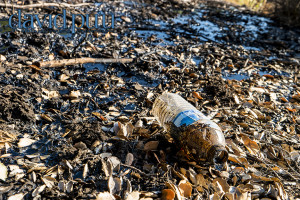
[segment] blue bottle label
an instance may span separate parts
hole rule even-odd
[[[179,127],[183,125],[187,126],[201,119],[206,118],[200,111],[194,110],[187,110],[178,114],[173,121],[174,125],[177,127]]]

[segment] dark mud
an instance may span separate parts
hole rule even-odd
[[[23,121],[26,122],[35,123],[35,117],[34,113],[33,106],[31,105],[27,102],[30,97],[30,96],[24,89],[7,85],[9,86],[5,86],[1,87],[1,88],[0,107],[1,112],[0,115],[1,119],[10,122],[17,120]]]
[[[146,2],[104,2],[101,7],[95,5],[78,8],[82,13],[104,9],[125,16],[130,16],[135,20],[129,23],[126,18],[118,19],[114,30],[94,32],[79,30],[74,34],[47,30],[31,33],[8,30],[7,26],[1,27],[0,50],[0,130],[0,161],[8,171],[8,178],[1,178],[0,191],[1,199],[58,199],[93,199],[129,199],[137,190],[140,198],[156,199],[161,197],[165,188],[177,188],[181,180],[189,181],[193,192],[185,197],[189,199],[232,199],[234,195],[239,199],[245,199],[245,194],[254,199],[269,198],[294,199],[299,198],[299,166],[300,160],[299,131],[299,69],[300,37],[299,30],[276,26],[276,22],[247,10],[220,3],[207,3],[193,2],[188,4],[160,1]],[[154,99],[165,90],[178,93],[220,125],[226,137],[229,159],[223,170],[218,170],[206,163],[196,163],[186,158],[175,143],[163,130],[150,113]],[[110,58],[135,58],[133,63],[89,64],[51,68],[39,68],[35,63],[42,60],[57,60],[81,57]],[[28,12],[48,14],[49,10],[35,8]],[[104,192],[110,192],[110,197],[103,198]],[[1,13],[6,13],[5,8],[1,8]]]

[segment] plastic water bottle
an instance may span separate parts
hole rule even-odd
[[[221,129],[216,123],[211,120],[180,96],[177,94],[165,92],[163,94],[156,98],[152,109],[152,113],[168,133],[172,136],[174,140],[185,153],[194,160],[207,161],[214,163],[223,163],[227,161],[228,157],[228,153],[225,147],[225,139]]]

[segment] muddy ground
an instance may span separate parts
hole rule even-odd
[[[14,11],[10,8],[1,7],[0,74],[0,199],[159,199],[300,199],[299,108],[300,95],[299,72],[300,50],[300,30],[284,27],[278,27],[276,21],[254,13],[243,7],[236,7],[218,2],[132,1],[121,2],[105,2],[72,8],[68,13],[112,12],[116,14],[115,28],[96,31],[78,30],[73,34],[68,31],[54,31],[46,27],[32,32],[9,29],[8,18]],[[222,169],[205,162],[196,162],[180,152],[179,148],[167,135],[150,112],[154,99],[164,91],[176,92],[217,123],[222,129],[225,136],[229,159]],[[54,68],[40,67],[38,62],[82,57],[107,58],[134,58],[132,63],[82,64]],[[37,14],[62,13],[60,7],[27,9],[23,12]]]

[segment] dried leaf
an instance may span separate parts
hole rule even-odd
[[[28,67],[29,67],[36,70],[37,71],[41,71],[42,69],[37,66],[33,64],[32,65],[28,65]]]
[[[43,192],[46,187],[46,185],[44,185],[37,187],[32,193],[32,197],[36,197],[38,195]]]
[[[87,176],[89,170],[88,165],[88,164],[87,162],[84,166],[83,175],[84,180]]]
[[[62,82],[67,82],[67,81],[70,77],[65,74],[61,74],[59,77],[59,81]]]
[[[280,100],[286,103],[289,101],[284,97],[281,97]]]
[[[288,199],[288,195],[284,189],[284,188],[281,182],[275,182],[275,186],[277,189],[279,195],[281,199]]]
[[[65,188],[66,190],[65,186],[65,182],[63,181],[59,181],[58,186],[58,187],[61,192],[65,192]]]
[[[42,96],[45,100],[46,99],[58,98],[60,95],[58,91],[50,91],[44,88],[42,88]]]
[[[240,173],[244,173],[245,171],[246,170],[242,167],[235,167],[233,170],[233,172],[239,174]]]
[[[269,74],[267,74],[263,75],[263,76],[270,79],[274,79],[274,76]]]
[[[2,62],[6,60],[6,57],[5,56],[0,54],[0,61]]]
[[[41,113],[41,118],[49,122],[53,122],[55,120],[53,118],[48,115],[43,113],[42,115]]]
[[[92,115],[96,116],[97,118],[103,121],[107,121],[107,119],[99,113],[97,112],[92,112]]]
[[[121,162],[117,157],[113,156],[110,157],[106,160],[109,160],[107,161],[111,163],[113,171],[119,171],[120,170],[120,166]]]
[[[10,185],[6,186],[0,186],[0,193],[3,193],[1,194],[8,192],[13,188],[14,188],[14,184],[11,183]]]
[[[212,200],[220,200],[221,198],[218,193],[215,193],[211,195],[210,194],[209,199]]]
[[[111,194],[108,192],[103,192],[99,193],[96,197],[96,200],[115,200],[115,197]]]
[[[47,187],[51,188],[55,185],[56,179],[50,176],[43,176],[45,177],[41,177],[42,181],[44,182]]]
[[[74,182],[70,181],[66,184],[66,191],[67,193],[71,193],[73,190],[73,183]]]
[[[256,142],[252,140],[248,137],[244,135],[241,136],[241,137],[245,146],[249,152],[250,154],[255,155],[260,151],[260,147],[259,146]]]
[[[167,183],[166,181],[166,186],[170,189],[171,189],[175,192],[175,196],[177,200],[181,200],[182,198],[182,197],[179,190],[177,186],[170,181],[168,181]]]
[[[196,177],[196,185],[203,186],[201,187],[208,188],[208,182],[207,181],[202,174],[197,174]]]
[[[104,37],[104,39],[108,39],[111,38],[111,32],[107,32]]]
[[[13,195],[9,197],[8,196],[8,200],[22,200],[25,194],[24,193],[21,193]]]
[[[63,164],[70,169],[73,170],[73,168],[71,164],[70,164],[68,160],[63,160],[62,163]]]
[[[181,195],[187,198],[189,198],[191,196],[192,192],[192,185],[188,182],[184,180],[181,180],[179,183],[178,187],[180,192],[181,192]]]
[[[225,180],[221,178],[217,178],[213,180],[213,184],[216,186],[221,187],[219,188],[223,191],[222,192],[226,193],[229,192],[229,186],[226,180]]]
[[[18,165],[10,165],[8,166],[10,170],[10,171],[9,175],[12,176],[14,176],[18,174],[19,172],[21,174],[25,172],[21,169],[20,168]]]
[[[183,174],[179,172],[177,172],[172,166],[172,173],[173,173],[177,176],[182,180],[184,180],[188,181],[188,178]]]
[[[144,150],[146,151],[157,150],[157,149],[159,142],[160,141],[151,141],[147,142],[144,146]]]
[[[197,175],[195,171],[190,168],[187,172],[186,170],[187,175],[190,180],[194,185],[197,184]]]
[[[139,119],[136,123],[135,126],[137,128],[143,128],[143,121]]]
[[[194,97],[200,100],[202,100],[203,99],[198,92],[193,91],[193,93],[192,91],[193,97]]]
[[[29,146],[35,142],[37,141],[32,139],[26,138],[21,138],[18,143],[18,147],[21,147],[19,148]]]
[[[48,56],[50,61],[55,59],[54,54],[52,53],[50,53],[49,56]]]
[[[233,180],[233,185],[237,185],[236,184],[238,180],[237,176],[235,176],[231,179]]]
[[[8,173],[7,167],[2,163],[0,161],[0,180],[6,181],[6,180]]]
[[[81,94],[79,90],[75,91],[74,90],[70,92],[69,97],[72,98],[77,98],[81,96]]]
[[[164,189],[163,191],[162,189],[162,194],[161,199],[164,200],[173,200],[175,197],[175,192],[171,189]]]
[[[226,140],[227,145],[233,150],[235,155],[238,156],[240,156],[245,157],[246,155],[246,153],[241,149],[243,148],[241,148],[230,139]]]
[[[288,107],[286,107],[287,110],[291,112],[296,112],[298,110]]]
[[[234,100],[236,104],[240,104],[240,101],[237,95],[236,94],[232,95],[234,96]]]
[[[113,178],[114,177],[110,176],[108,182],[108,187],[111,194],[114,194],[120,191],[121,191],[122,181],[121,179],[117,177]]]
[[[272,182],[273,180],[273,179],[261,176],[258,176],[253,173],[249,174],[251,175],[253,181],[263,181]]]
[[[196,47],[192,48],[191,47],[191,51],[194,53],[198,53],[200,51],[199,48],[194,48]]]
[[[132,185],[130,180],[126,179],[126,191],[127,193],[131,193],[132,191]]]
[[[131,165],[133,163],[134,157],[132,153],[128,153],[126,157],[125,164],[127,165]]]
[[[228,159],[228,160],[233,162],[236,163],[241,164],[241,163],[238,158],[238,157],[232,154],[229,154]]]
[[[128,195],[126,198],[126,200],[139,200],[140,194],[138,191],[134,191],[129,194]]]
[[[103,159],[101,159],[102,167],[103,172],[105,173],[106,177],[108,177],[112,175],[112,166],[111,162],[107,162]]]
[[[130,18],[125,16],[121,16],[120,18],[124,21],[128,23],[132,22],[131,21],[131,19]]]

